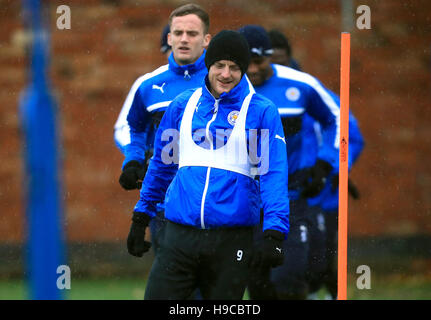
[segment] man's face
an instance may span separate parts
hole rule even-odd
[[[273,53],[271,57],[271,62],[277,64],[288,66],[289,64],[289,60],[290,60],[285,49],[279,48],[273,48]]]
[[[211,65],[209,71],[208,76],[211,87],[211,92],[213,96],[217,98],[223,93],[228,92],[236,86],[240,82],[242,74],[240,69],[238,65],[232,61],[228,60],[220,60]]]
[[[204,34],[204,24],[198,16],[194,14],[190,14],[184,16],[174,17],[171,22],[170,31],[168,35],[168,43],[172,48],[173,54],[176,62],[180,65],[185,65],[193,63],[200,57],[204,49],[208,46],[211,36],[208,34]]]
[[[272,69],[270,64],[271,62],[269,57],[261,56],[257,57],[253,57],[251,58],[249,66],[248,65],[247,75],[251,82],[254,86],[258,86],[260,85],[272,75]]]

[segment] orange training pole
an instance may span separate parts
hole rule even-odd
[[[350,70],[350,33],[343,32],[341,35],[341,61],[340,84],[340,135],[339,158],[339,210],[338,233],[338,300],[347,300],[347,260],[348,206],[348,157],[349,125],[349,92]]]

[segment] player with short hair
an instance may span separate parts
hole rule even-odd
[[[155,129],[168,105],[177,95],[187,89],[198,87],[206,73],[206,69],[204,64],[205,50],[211,38],[209,32],[209,16],[199,5],[187,4],[174,10],[169,17],[170,32],[168,36],[168,43],[172,48],[172,53],[169,57],[167,65],[163,65],[152,72],[138,78],[133,85],[124,104],[114,128],[114,139],[117,145],[125,155],[125,159],[123,163],[123,172],[120,178],[120,184],[127,190],[139,188],[145,166],[146,158],[145,153],[152,148]]]
[[[138,78],[133,85],[125,101],[114,128],[114,140],[125,156],[119,181],[122,187],[127,190],[140,189],[142,179],[144,178],[149,159],[152,155],[154,136],[164,112],[173,99],[179,94],[188,89],[199,87],[207,72],[204,61],[205,55],[205,49],[208,45],[211,38],[209,31],[209,16],[203,8],[194,4],[187,4],[177,8],[170,14],[167,37],[167,45],[173,50],[168,59],[168,64],[162,66],[153,71]],[[158,218],[151,220],[152,236],[155,252],[158,246],[157,234],[163,224],[163,209],[160,205]]]

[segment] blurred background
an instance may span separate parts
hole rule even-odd
[[[358,120],[366,145],[350,176],[359,188],[361,199],[349,201],[349,299],[431,299],[431,170],[427,159],[431,159],[431,15],[431,2],[423,0],[412,1],[288,0],[195,0],[208,11],[211,21],[210,31],[213,35],[222,29],[236,29],[244,24],[258,24],[283,31],[290,40],[294,57],[305,71],[315,76],[335,92],[339,92],[340,32],[351,32],[351,63],[350,108]],[[44,0],[44,9],[50,33],[50,56],[47,67],[51,88],[56,100],[59,139],[61,211],[65,250],[64,263],[71,269],[71,289],[63,291],[68,299],[142,299],[145,288],[145,280],[153,258],[152,252],[140,260],[128,255],[125,242],[129,229],[132,210],[138,198],[138,191],[123,191],[118,182],[123,157],[113,142],[113,127],[131,85],[140,76],[166,63],[159,46],[160,35],[172,10],[189,1],[171,0],[84,0],[64,1]],[[22,1],[0,0],[0,160],[0,299],[28,299],[28,240],[29,220],[26,214],[26,203],[22,124],[19,113],[19,99],[29,80],[29,63],[28,48],[31,36],[24,22]],[[371,289],[358,290],[356,268],[365,264],[371,269]],[[358,29],[356,7],[367,4],[371,10],[371,29]],[[57,29],[57,8],[61,5],[69,5],[71,12],[71,29]]]

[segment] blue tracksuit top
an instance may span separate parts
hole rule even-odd
[[[174,98],[186,90],[200,87],[204,78],[207,73],[207,69],[204,62],[205,51],[195,63],[187,65],[181,66],[176,63],[172,53],[168,59],[168,64],[162,66],[150,73],[145,74],[136,80],[129,93],[124,104],[114,128],[114,140],[117,146],[125,156],[123,166],[128,162],[132,160],[136,160],[143,163],[145,158],[145,152],[153,147],[154,135],[163,113]]]
[[[317,157],[328,162],[338,171],[339,129],[339,107],[328,89],[327,89],[314,77],[308,74],[282,65],[272,64],[273,73],[272,77],[259,86],[255,87],[256,92],[260,93],[271,100],[278,108],[284,127],[287,145],[287,151],[289,167],[289,176],[301,169],[313,165],[315,161],[315,155],[307,151],[308,145],[302,140],[301,129],[303,122],[304,114],[308,114],[321,125],[323,143],[322,147],[318,149]],[[297,199],[299,196],[299,190],[289,190],[289,195],[290,199]]]
[[[250,102],[246,120],[247,146],[251,147],[249,134],[253,128],[257,134],[258,148],[269,148],[268,170],[260,176],[258,181],[242,174],[227,170],[200,166],[186,166],[178,169],[178,161],[166,165],[162,160],[162,153],[170,143],[173,147],[179,141],[172,138],[162,138],[164,132],[175,131],[179,132],[183,114],[188,101],[194,90],[188,90],[176,98],[168,107],[157,130],[154,145],[154,153],[144,180],[140,195],[140,199],[135,207],[134,212],[143,212],[154,218],[156,210],[155,205],[165,199],[165,217],[170,221],[199,228],[213,228],[257,225],[260,220],[260,203],[264,211],[264,219],[263,230],[271,229],[279,231],[287,235],[289,228],[289,202],[287,190],[287,161],[286,148],[281,120],[276,107],[270,100],[258,94],[254,94]],[[192,131],[195,143],[208,149],[209,145],[197,130],[203,130],[213,137],[213,149],[219,144],[217,130],[229,130],[233,128],[231,114],[240,110],[244,98],[253,88],[244,75],[239,84],[229,92],[221,94],[219,99],[215,99],[208,89],[208,78],[206,77],[202,85],[202,93],[193,116]],[[262,129],[267,130],[267,140],[261,136]],[[224,144],[227,138],[223,136]]]
[[[332,182],[332,177],[338,173],[338,170],[334,169],[328,179],[324,188],[320,194],[313,198],[309,198],[308,202],[310,206],[318,205],[326,212],[332,212],[338,210],[338,187],[333,191]],[[364,147],[364,140],[359,128],[358,122],[357,121],[351,112],[349,112],[349,133],[348,168],[350,170],[359,157]],[[321,137],[321,132],[319,124],[315,122],[311,119],[303,128],[303,138],[304,140],[311,150],[315,150],[321,147],[322,142]],[[331,94],[339,106],[339,97],[332,92]],[[316,157],[313,161],[317,161]]]

